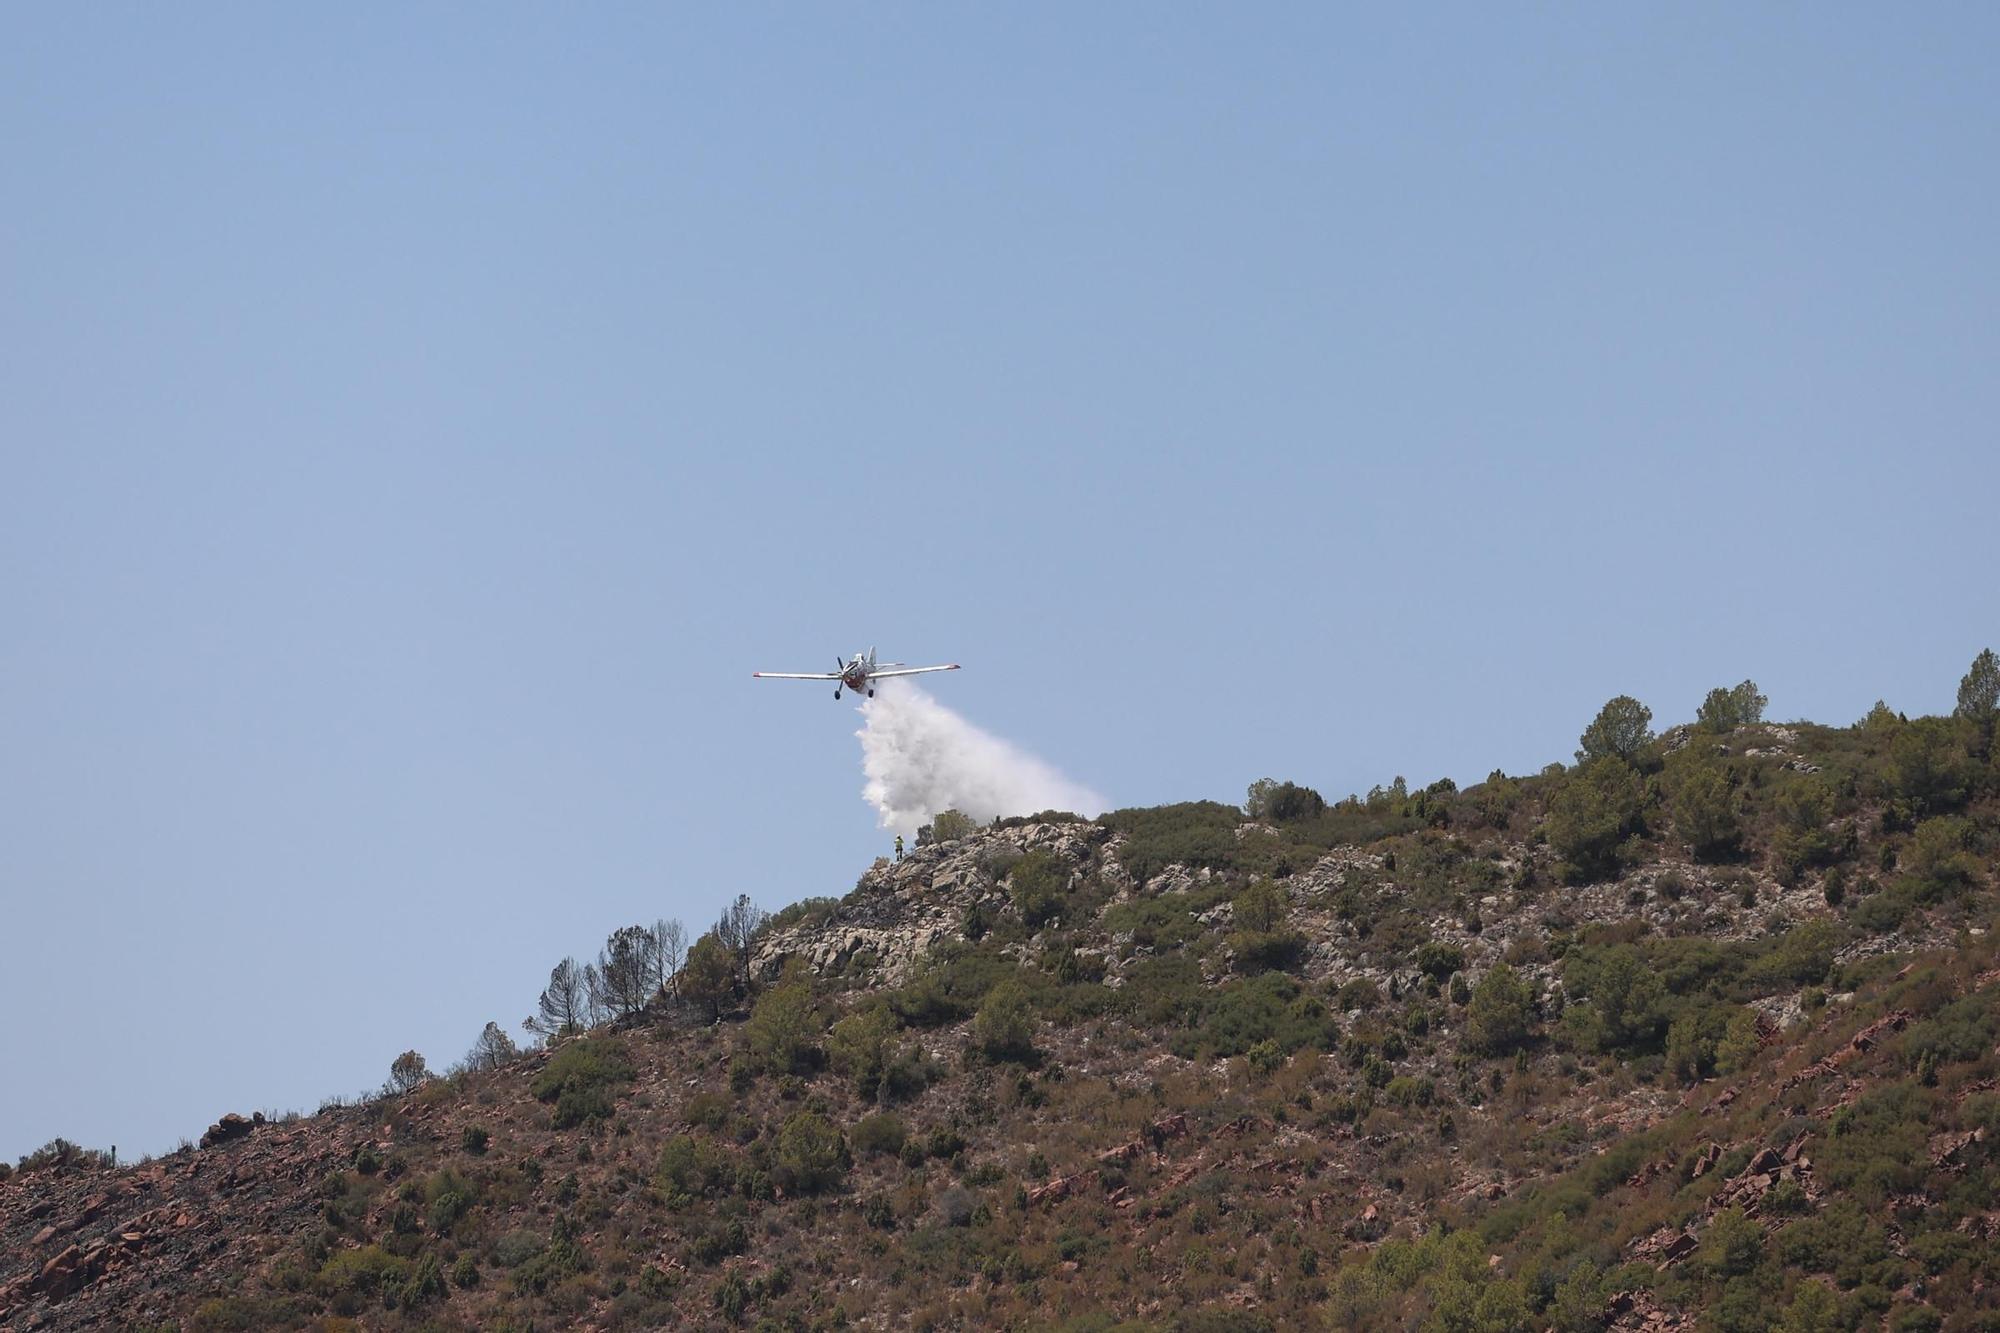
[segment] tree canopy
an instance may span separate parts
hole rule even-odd
[[[1575,756],[1579,762],[1608,757],[1614,757],[1629,763],[1643,746],[1652,740],[1650,709],[1632,697],[1621,695],[1609,700],[1579,738],[1580,748]]]

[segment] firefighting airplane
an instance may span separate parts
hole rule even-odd
[[[843,689],[863,691],[870,697],[875,695],[874,680],[961,669],[958,664],[917,667],[907,667],[899,663],[877,663],[875,649],[871,648],[865,654],[857,653],[850,659],[836,658],[838,669],[835,673],[752,673],[755,678],[797,679],[835,682],[834,698],[840,699]]]

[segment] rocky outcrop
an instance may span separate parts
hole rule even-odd
[[[1914,1017],[1908,1011],[1898,1010],[1875,1021],[1854,1035],[1847,1047],[1823,1058],[1789,1076],[1780,1086],[1780,1091],[1786,1091],[1818,1078],[1837,1072],[1848,1061],[1871,1050],[1885,1033],[1902,1031]]]
[[[227,1113],[205,1131],[200,1141],[200,1147],[204,1149],[218,1146],[245,1137],[265,1122],[263,1112],[255,1112],[249,1119],[235,1113]]]
[[[932,949],[945,940],[963,939],[981,915],[990,922],[1012,908],[1004,878],[1010,865],[1031,850],[1049,851],[1069,864],[1076,875],[1111,869],[1100,856],[1109,832],[1095,824],[1039,824],[985,832],[960,840],[917,848],[898,862],[879,864],[863,874],[857,888],[824,918],[765,933],[751,961],[752,975],[767,982],[795,957],[823,976],[862,972],[877,984],[898,985],[909,979]]]

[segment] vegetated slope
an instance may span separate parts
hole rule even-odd
[[[1034,1327],[1072,1330],[1407,1327],[1454,1329],[2000,1327],[1999,962],[1992,939],[2000,775],[1977,725],[1878,713],[1854,728],[1745,726],[1632,737],[1574,767],[1457,790],[1388,788],[1330,807],[1304,788],[1259,784],[1245,813],[1214,803],[1011,822],[871,868],[851,895],[782,911],[758,936],[748,992],[719,1024],[665,997],[643,1019],[367,1104],[211,1136],[222,1140],[132,1168],[46,1161],[0,1182],[0,1324],[10,1328]]]

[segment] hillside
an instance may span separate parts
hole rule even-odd
[[[1906,720],[1882,708],[1851,728],[1766,724],[1748,681],[1693,724],[1654,737],[1636,704],[1614,699],[1585,733],[1578,763],[1469,787],[1389,785],[1336,804],[1291,783],[1258,783],[1244,809],[1212,803],[1006,821],[871,866],[844,898],[805,900],[768,919],[710,992],[662,993],[637,1014],[479,1069],[309,1116],[217,1122],[202,1145],[128,1167],[59,1144],[0,1180],[0,1325],[10,1329],[1046,1328],[1063,1330],[2000,1328],[2000,959],[1994,943],[2000,790],[1991,712]]]

